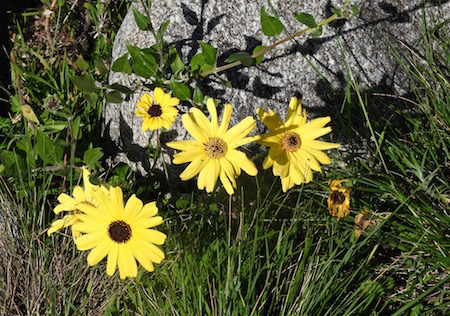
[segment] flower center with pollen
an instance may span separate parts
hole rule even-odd
[[[162,110],[161,106],[157,104],[154,104],[149,108],[148,113],[151,117],[157,117],[161,116],[162,112]]]
[[[222,138],[216,138],[214,137],[209,139],[207,143],[205,145],[205,152],[207,156],[211,158],[218,159],[222,157],[226,154],[227,150],[227,145],[224,140],[220,139]]]
[[[297,133],[293,132],[286,132],[283,136],[281,140],[281,146],[283,150],[290,152],[294,152],[296,151],[300,148],[301,144],[301,139],[299,135]]]
[[[330,195],[330,199],[336,204],[343,204],[346,198],[344,193],[337,191],[333,191]]]
[[[112,240],[117,243],[124,243],[128,241],[131,238],[132,234],[131,228],[128,224],[123,221],[114,221],[109,225],[108,230],[108,234],[111,239]]]

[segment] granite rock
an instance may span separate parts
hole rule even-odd
[[[293,41],[280,46],[267,54],[263,63],[248,68],[242,67],[226,71],[220,75],[224,79],[230,81],[233,88],[226,88],[215,78],[209,77],[196,83],[204,93],[233,105],[232,125],[247,116],[254,115],[258,107],[271,108],[284,116],[291,96],[300,97],[310,116],[330,115],[334,121],[339,114],[348,84],[348,68],[358,80],[361,89],[404,96],[409,91],[409,80],[390,51],[390,47],[403,50],[414,46],[420,35],[423,11],[429,21],[433,19],[441,20],[450,17],[450,6],[448,1],[426,1],[424,6],[421,0],[368,0],[364,1],[353,1],[351,5],[358,4],[359,13],[350,20],[338,20],[325,27],[320,37],[298,37]],[[151,14],[156,27],[169,18],[170,24],[164,37],[168,45],[175,45],[185,63],[200,51],[199,40],[209,43],[218,49],[218,65],[222,65],[230,54],[240,51],[251,52],[256,45],[269,45],[275,41],[262,33],[260,23],[260,7],[265,6],[268,14],[273,15],[266,0],[247,1],[243,0],[216,1],[210,0],[153,0]],[[161,171],[161,163],[154,163],[148,159],[148,145],[156,146],[155,133],[141,131],[141,119],[135,116],[136,103],[142,94],[136,93],[120,104],[105,104],[103,111],[105,145],[109,147],[110,162],[125,162],[144,175]],[[303,27],[293,16],[293,12],[305,12],[311,14],[319,21],[331,15],[330,7],[339,7],[344,1],[317,0],[304,2],[285,0],[271,0],[272,5],[287,30],[280,37],[293,33]],[[126,43],[144,48],[155,44],[150,32],[139,31],[130,8],[116,37],[112,54],[113,61],[126,52]],[[165,139],[183,139],[188,138],[179,118],[170,131],[164,135]],[[110,84],[118,82],[123,84],[139,82],[139,78],[111,72],[109,79]],[[162,158],[170,165],[172,152],[163,145]],[[188,111],[188,107],[184,105],[179,107],[181,113]],[[339,139],[339,131],[334,130],[333,137]],[[264,131],[259,123],[255,132]],[[138,4],[132,6],[142,11]]]

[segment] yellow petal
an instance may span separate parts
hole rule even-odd
[[[308,140],[302,143],[302,148],[304,148],[306,150],[312,149],[317,150],[327,150],[337,148],[341,147],[340,146],[340,144],[336,143],[327,142],[315,140]]]
[[[206,191],[211,193],[215,186],[220,170],[220,165],[217,159],[208,159],[208,163],[202,169],[199,173],[198,182],[198,188],[201,190],[205,188],[206,186]]]
[[[112,276],[114,273],[117,265],[119,250],[119,244],[115,243],[114,242],[108,254],[107,262],[107,266],[106,271],[107,275]]]
[[[232,106],[229,104],[225,104],[224,111],[222,116],[222,120],[219,128],[217,132],[216,137],[222,138],[225,136],[224,135],[228,129],[230,121],[232,110]]]
[[[221,182],[226,191],[229,195],[233,195],[234,194],[234,190],[229,178],[223,169],[222,169],[219,176]]]
[[[112,210],[112,220],[123,220],[124,218],[124,208],[123,197],[123,193],[120,187],[110,187],[110,199],[111,203],[110,203]]]
[[[209,159],[209,158],[205,156],[206,157],[200,157],[193,160],[180,175],[180,178],[184,181],[191,179],[197,175],[204,167],[207,163]]]
[[[251,130],[253,130],[256,125],[255,121],[252,117],[248,116],[227,131],[223,139],[231,148],[235,148],[236,147],[232,147],[234,143],[238,141],[243,138],[249,134]]]
[[[208,141],[208,137],[206,132],[202,131],[194,121],[190,114],[184,114],[183,116],[182,114],[182,119],[183,125],[192,137],[198,141],[202,143],[206,143]]]
[[[283,122],[278,114],[274,112],[271,110],[268,112],[264,111],[260,106],[257,111],[257,114],[270,131],[272,131],[284,126]]]
[[[162,104],[164,97],[165,94],[162,88],[157,87],[157,88],[154,89],[153,97],[154,95],[155,104],[159,104],[158,105]]]
[[[90,266],[96,265],[98,263],[109,253],[113,245],[113,241],[110,241],[99,244],[88,254],[87,261]]]
[[[204,148],[204,145],[201,143],[195,140],[182,140],[180,141],[175,141],[166,143],[167,146],[174,149],[186,151],[192,150],[196,150],[199,148]]]
[[[135,218],[137,218],[143,207],[143,202],[133,194],[128,200],[125,206],[124,215],[124,221],[130,223],[134,222]]]
[[[227,159],[234,165],[235,164],[243,170],[248,174],[255,177],[258,171],[254,163],[249,159],[247,157],[243,152],[235,150],[229,150],[226,155]]]
[[[213,136],[216,137],[217,137],[217,132],[219,128],[217,112],[216,107],[212,98],[209,98],[207,101],[207,108],[211,118],[211,131]]]
[[[173,158],[172,163],[177,164],[182,164],[188,162],[190,162],[197,158],[204,156],[205,156],[205,151],[204,147],[202,148],[196,148],[196,149],[178,153],[174,154]]]
[[[154,216],[156,217],[144,218],[143,218],[133,224],[132,227],[138,229],[142,229],[154,227],[159,225],[163,223],[164,222],[162,217],[160,216]]]
[[[148,271],[150,272],[154,271],[154,267],[151,260],[150,260],[148,255],[144,252],[142,250],[142,242],[138,241],[131,241],[131,239],[129,244],[132,250],[133,254],[141,265]]]
[[[153,229],[144,229],[140,228],[135,230],[133,237],[133,240],[160,245],[164,244],[165,241],[167,237],[165,234],[157,230]]]
[[[78,250],[87,250],[95,247],[101,243],[103,243],[108,242],[109,236],[108,238],[105,232],[100,232],[98,233],[86,234],[81,236],[75,240]]]
[[[212,137],[215,137],[215,135],[212,128],[212,124],[207,118],[204,114],[203,112],[196,108],[191,108],[190,112],[192,117],[195,119],[195,123],[197,124],[199,128],[202,132],[208,139]]]
[[[137,267],[135,259],[132,251],[130,247],[127,243],[123,243],[125,244],[119,244],[118,263],[119,272],[120,276],[121,279],[125,279],[127,277],[136,277],[137,275]]]
[[[292,178],[293,177],[288,176],[287,177],[281,178],[282,186],[282,188],[283,192],[287,192],[288,190],[294,186],[294,182]]]

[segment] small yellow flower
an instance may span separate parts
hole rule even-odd
[[[351,189],[346,186],[340,186],[343,182],[347,182],[347,179],[340,180],[329,180],[329,196],[327,201],[330,214],[333,216],[337,216],[338,220],[348,215],[350,208],[350,195]]]
[[[74,239],[80,236],[80,232],[73,228],[73,224],[78,221],[77,214],[80,212],[78,208],[79,203],[85,202],[91,204],[95,206],[96,204],[91,194],[91,190],[99,187],[90,183],[89,178],[90,172],[87,168],[83,166],[83,179],[84,189],[79,186],[75,186],[72,193],[72,197],[65,193],[63,193],[58,196],[58,200],[60,204],[56,206],[53,210],[55,214],[60,214],[63,210],[69,213],[62,218],[52,222],[50,227],[47,232],[49,236],[62,228],[72,226],[72,235]],[[104,190],[108,190],[102,186],[101,189]]]
[[[173,163],[180,164],[190,162],[186,169],[180,174],[180,178],[184,181],[189,180],[199,174],[198,181],[198,188],[202,190],[206,188],[206,192],[212,192],[215,187],[218,177],[229,195],[233,194],[236,187],[236,178],[241,174],[241,169],[251,176],[257,175],[257,169],[253,162],[247,158],[245,154],[237,149],[237,148],[254,140],[254,137],[246,137],[255,126],[257,122],[251,117],[246,117],[239,123],[228,130],[232,110],[232,106],[229,103],[225,105],[222,122],[219,126],[216,108],[212,98],[207,99],[207,107],[211,117],[210,121],[199,109],[191,108],[189,114],[182,115],[182,121],[185,128],[192,136],[195,140],[186,140],[170,142],[166,144],[171,148],[184,151],[174,155]]]
[[[270,148],[268,154],[263,163],[263,168],[266,169],[273,167],[273,175],[281,177],[282,187],[284,193],[295,185],[309,182],[313,179],[312,170],[321,172],[320,164],[331,164],[331,159],[322,151],[334,148],[339,148],[339,144],[320,141],[316,139],[331,132],[331,127],[324,127],[331,120],[330,117],[317,118],[307,122],[306,110],[302,112],[301,102],[296,97],[292,97],[290,102],[285,124],[278,114],[271,110],[268,113],[259,107],[257,114],[270,131],[262,136],[258,142]]]
[[[357,238],[370,226],[375,224],[375,220],[373,218],[370,211],[367,210],[363,210],[360,214],[356,215],[355,220],[355,228],[354,233],[355,231],[355,237]]]
[[[144,93],[140,100],[137,104],[138,110],[135,111],[135,115],[143,117],[142,131],[151,130],[156,130],[162,128],[169,129],[172,125],[178,112],[176,106],[180,102],[178,98],[173,97],[168,93],[164,93],[163,89],[158,87],[154,89],[154,103],[152,97],[148,93]]]
[[[162,217],[156,216],[158,209],[154,201],[145,205],[133,194],[124,205],[122,190],[118,187],[110,187],[109,195],[98,189],[91,192],[98,204],[98,208],[85,202],[78,205],[82,213],[78,215],[79,221],[72,226],[83,234],[75,240],[78,249],[83,251],[92,249],[87,258],[88,264],[92,266],[98,263],[107,255],[107,262],[106,273],[112,277],[118,265],[120,278],[136,277],[137,273],[136,259],[148,271],[154,271],[154,263],[159,263],[165,258],[164,254],[156,245],[162,245],[166,238],[165,234],[151,228],[163,223]]]

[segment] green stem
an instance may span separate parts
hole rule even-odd
[[[252,58],[256,58],[270,51],[276,47],[301,35],[308,32],[312,31],[312,30],[328,24],[338,18],[338,14],[333,14],[328,18],[318,23],[315,28],[307,28],[297,32],[290,36],[280,40],[271,45],[256,53],[251,56]],[[219,67],[215,67],[214,69],[200,73],[200,77],[205,77],[212,74],[218,74],[218,73],[235,67],[241,64],[240,60]],[[348,5],[351,0],[346,0],[346,1],[341,8],[343,11]]]
[[[147,17],[150,28],[150,30],[153,35],[155,39],[156,44],[158,53],[160,57],[159,60],[160,68],[159,66],[161,73],[164,67],[164,58],[162,48],[157,37],[156,31],[155,33],[151,20],[151,18],[150,13],[148,8],[144,2],[143,0],[140,0],[140,2],[143,7]]]

